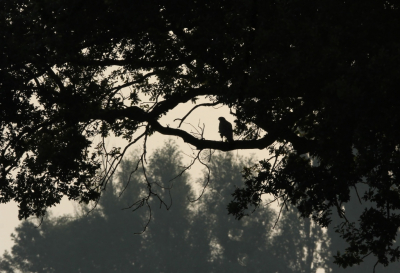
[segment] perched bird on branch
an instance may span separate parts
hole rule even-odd
[[[220,117],[218,118],[220,122],[219,125],[219,131],[221,138],[226,137],[226,138],[229,142],[233,142],[233,135],[232,124],[229,122],[223,117]]]

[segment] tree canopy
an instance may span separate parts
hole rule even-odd
[[[372,255],[384,265],[399,259],[400,251],[393,245],[400,223],[399,173],[400,169],[398,93],[400,28],[398,4],[387,1],[315,1],[293,0],[289,1],[225,0],[201,1],[192,0],[150,1],[11,0],[0,2],[0,176],[0,202],[16,201],[20,206],[19,217],[42,216],[47,208],[59,202],[63,196],[83,202],[97,200],[127,149],[106,150],[103,142],[95,143],[96,137],[106,137],[111,133],[128,141],[128,147],[151,136],[154,132],[179,137],[199,151],[208,149],[226,151],[241,149],[270,149],[271,157],[245,169],[246,184],[234,192],[234,200],[229,206],[229,212],[241,219],[249,205],[259,205],[262,194],[271,193],[283,204],[290,203],[297,207],[303,217],[311,217],[322,226],[329,226],[332,212],[339,214],[343,223],[336,227],[349,244],[345,253],[338,254],[336,261],[343,266],[360,263],[365,256]],[[201,95],[211,101],[203,107],[219,104],[228,106],[235,117],[235,142],[223,142],[204,139],[202,131],[195,135],[180,128],[162,124],[159,119],[183,102],[196,102]],[[357,219],[347,219],[344,206],[351,198],[352,190],[359,202],[369,204]],[[143,95],[147,95],[152,103],[142,103]],[[101,169],[102,160],[107,163],[107,169]],[[362,191],[357,190],[361,184],[368,186]],[[155,195],[148,187],[149,196]]]

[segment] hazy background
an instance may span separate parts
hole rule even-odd
[[[186,119],[181,128],[190,133],[196,131],[192,126],[196,128],[205,126],[204,135],[205,139],[210,140],[221,140],[218,130],[219,121],[217,117],[224,116],[234,127],[234,116],[231,115],[228,107],[220,105],[215,107],[200,107],[193,111],[190,116]],[[0,204],[0,256],[6,250],[10,250],[13,244],[10,234],[14,232],[15,227],[21,223],[18,219],[18,208],[16,203],[11,202],[7,204]],[[148,138],[147,145],[148,154],[151,154],[153,150],[162,146],[165,141],[170,138],[174,140],[179,146],[179,148],[187,155],[183,155],[185,163],[189,163],[191,158],[189,157],[193,152],[188,144],[184,143],[180,138],[167,136],[157,133]],[[175,119],[184,117],[191,108],[195,106],[192,102],[180,105],[161,119],[161,122],[164,126],[177,127],[180,121],[174,121]],[[53,216],[57,216],[74,212],[74,205],[65,198],[59,205],[50,209]],[[248,156],[255,156],[261,160],[266,150],[244,150],[234,151],[235,156],[243,155]],[[196,164],[188,171],[193,178],[197,178],[200,174],[202,168],[200,164]],[[115,138],[110,138],[108,143],[110,149],[114,145],[126,145],[125,141]],[[130,147],[130,152],[136,148],[142,148],[143,142],[139,141],[136,145]],[[203,98],[196,103],[204,103],[209,101]],[[238,136],[234,136],[234,139],[238,140]],[[99,143],[100,137],[97,141]]]

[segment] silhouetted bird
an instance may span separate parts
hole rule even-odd
[[[220,122],[219,125],[219,131],[221,138],[226,137],[229,142],[233,142],[233,135],[232,124],[229,122],[223,117],[220,117],[218,118]]]

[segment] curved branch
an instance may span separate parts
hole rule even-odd
[[[276,138],[270,135],[267,135],[261,139],[248,141],[236,141],[229,143],[230,142],[215,141],[209,140],[199,139],[186,132],[182,130],[163,126],[157,121],[154,120],[149,122],[153,130],[165,135],[171,135],[181,137],[185,142],[190,144],[194,146],[199,150],[206,149],[215,149],[223,151],[228,151],[240,149],[263,149],[267,147],[275,142]]]
[[[176,93],[172,95],[167,99],[161,102],[149,113],[153,119],[175,108],[178,104],[187,102],[192,99],[193,99],[198,96],[207,95],[214,95],[218,93],[210,88],[203,87],[199,87],[201,88],[193,88],[189,91],[183,94],[177,93]]]
[[[210,88],[197,88],[183,94],[175,94],[166,100],[159,103],[154,108],[151,112],[147,112],[140,108],[141,107],[134,106],[118,109],[99,109],[93,113],[86,116],[86,119],[99,119],[104,120],[108,122],[114,122],[116,119],[129,118],[138,122],[144,122],[152,120],[156,120],[163,114],[175,108],[178,104],[186,102],[198,96],[205,95],[210,95]]]
[[[211,95],[213,90],[209,88],[197,88],[183,94],[177,94],[166,100],[159,103],[151,112],[147,112],[139,107],[135,106],[119,109],[110,109],[98,110],[86,117],[89,119],[100,119],[112,123],[117,119],[129,118],[137,122],[146,122],[151,126],[153,130],[165,135],[177,136],[182,138],[185,142],[195,146],[197,150],[208,149],[214,149],[224,151],[228,151],[240,149],[263,149],[274,143],[275,141],[284,139],[292,144],[298,154],[302,154],[308,152],[312,146],[313,141],[298,136],[291,130],[287,126],[286,121],[281,124],[275,124],[268,130],[268,134],[261,138],[256,140],[251,140],[235,141],[230,143],[226,142],[207,140],[197,138],[190,134],[182,130],[163,126],[157,121],[161,115],[177,106],[178,104],[183,103],[200,95]]]
[[[285,139],[285,135],[290,139],[286,139],[291,142],[298,152],[299,154],[306,153],[312,141],[294,135],[296,134],[285,129],[282,136],[282,130],[271,130],[267,135],[260,139],[254,140],[235,141],[230,143],[226,142],[207,140],[197,138],[190,134],[182,130],[163,126],[157,121],[158,117],[153,118],[155,109],[150,113],[145,112],[143,109],[135,106],[131,106],[123,109],[102,110],[91,116],[88,118],[97,119],[101,119],[111,123],[120,118],[130,118],[138,122],[148,122],[152,129],[162,134],[181,137],[185,142],[195,146],[197,150],[208,149],[215,149],[223,151],[228,151],[240,149],[263,149],[269,146],[279,139]],[[170,102],[166,107],[173,105]]]
[[[197,108],[203,106],[214,106],[220,104],[219,102],[214,102],[216,103],[205,103],[194,106],[183,118],[179,119],[176,119],[173,121],[180,120],[180,122],[178,127],[179,129],[185,119]]]

